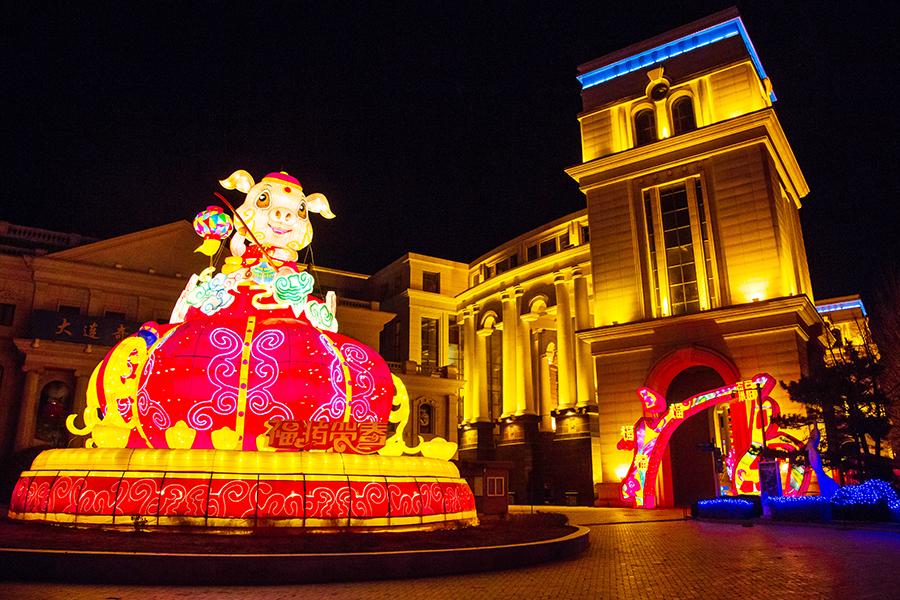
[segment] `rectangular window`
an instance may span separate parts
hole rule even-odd
[[[111,311],[107,310],[104,314],[105,317],[115,319],[121,321],[126,321],[126,316],[125,312],[117,311]]]
[[[642,196],[651,297],[656,316],[682,315],[708,309],[717,305],[715,262],[708,220],[708,214],[700,179],[691,179],[677,184],[645,190]]]
[[[77,316],[81,314],[81,308],[77,306],[68,305],[62,304],[58,304],[58,312],[63,315],[72,316]]]
[[[458,373],[462,373],[462,351],[460,329],[455,316],[449,316],[448,339],[448,364],[456,366]]]
[[[568,248],[572,247],[569,234],[567,232],[558,237],[558,244],[561,251]]]
[[[430,373],[437,369],[438,365],[438,341],[439,323],[438,319],[423,317],[421,320],[421,358],[420,363],[424,373]]]
[[[699,289],[696,269],[687,191],[684,184],[660,190],[660,212],[663,225],[662,232],[664,243],[670,307],[673,315],[678,315],[700,311]]]
[[[518,254],[513,254],[496,263],[493,268],[497,275],[510,270],[518,266]]]
[[[485,338],[486,346],[486,370],[488,387],[489,405],[489,418],[492,422],[499,418],[502,413],[502,403],[503,353],[502,332],[494,329],[493,333]]]
[[[16,306],[15,304],[6,303],[2,303],[0,306],[0,326],[10,326],[13,324]]]
[[[427,292],[440,293],[440,272],[433,272],[423,271],[423,290]]]
[[[556,252],[557,250],[557,238],[551,238],[553,239],[546,240],[540,243],[540,254],[542,257],[547,256]]]
[[[581,243],[588,243],[590,240],[590,233],[589,226],[585,224],[581,226],[580,230],[581,232]]]
[[[505,495],[505,483],[503,477],[486,477],[487,489],[487,496],[491,497],[501,497]]]
[[[526,260],[530,262],[538,258],[538,249],[537,245],[532,245],[527,248],[526,253]]]

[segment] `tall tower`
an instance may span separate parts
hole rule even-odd
[[[777,97],[736,9],[732,8],[579,66],[583,103],[580,120],[583,162],[566,170],[586,196],[590,231],[594,314],[597,328],[578,332],[579,342],[590,346],[597,378],[602,476],[602,485],[617,486],[630,455],[616,448],[621,428],[642,415],[635,389],[647,385],[666,395],[670,402],[765,370],[779,380],[796,379],[807,370],[809,352],[816,350],[819,322],[814,306],[798,211],[809,190],[772,106]],[[669,505],[705,495],[715,483],[707,471],[711,458],[672,446],[670,465],[663,469],[659,496]],[[729,434],[715,420],[734,416],[720,412],[706,415],[708,426],[698,427],[697,440],[709,442]]]

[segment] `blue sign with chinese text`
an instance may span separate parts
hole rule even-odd
[[[67,314],[52,311],[36,310],[31,312],[30,333],[31,337],[39,339],[111,346],[137,331],[141,327],[138,323],[127,321],[117,317],[101,317]]]

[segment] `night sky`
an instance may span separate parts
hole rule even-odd
[[[584,198],[562,169],[580,161],[577,65],[727,7],[728,2],[583,2],[560,7],[551,2],[350,2],[323,2],[235,6],[231,3],[72,3],[66,7],[23,2],[4,14],[2,40],[6,110],[1,113],[7,157],[3,164],[4,194],[0,220],[105,238],[194,216],[221,190],[216,181],[242,167],[258,179],[268,171],[286,170],[300,179],[306,192],[325,193],[338,217],[329,223],[313,215],[317,264],[371,273],[409,250],[468,262],[513,237],[584,206]],[[816,297],[874,291],[884,271],[897,263],[898,189],[897,60],[900,55],[896,14],[854,3],[738,3],[778,98],[775,108],[812,190],[801,213]]]

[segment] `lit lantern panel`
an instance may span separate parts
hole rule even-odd
[[[384,422],[390,411],[394,390],[387,364],[370,348],[343,335],[320,331],[297,319],[265,319],[248,328],[247,320],[210,318],[192,320],[177,326],[151,353],[143,372],[137,402],[142,430],[153,448],[169,448],[166,431],[183,421],[197,435],[188,447],[257,450],[257,439],[267,431],[266,422],[271,419],[317,421],[346,420]],[[241,438],[237,446],[229,446],[214,437],[215,432],[226,428]],[[136,447],[147,447],[143,440],[137,440]],[[349,391],[350,411],[345,403]]]

